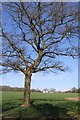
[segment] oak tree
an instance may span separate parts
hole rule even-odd
[[[2,67],[2,72],[4,73],[12,71],[18,71],[22,72],[25,76],[24,95],[24,99],[23,106],[25,107],[30,106],[30,91],[31,77],[33,73],[44,71],[50,71],[55,72],[60,70],[61,71],[65,71],[66,67],[62,64],[59,58],[63,56],[70,57],[77,57],[77,47],[78,27],[78,20],[77,22],[78,16],[77,5],[74,3],[51,2],[17,2],[9,3],[11,2],[7,2],[2,4],[2,42],[2,62],[0,62],[0,64]],[[4,16],[6,16],[6,20],[5,18]]]

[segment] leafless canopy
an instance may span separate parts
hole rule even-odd
[[[52,71],[58,70],[65,71],[65,69],[61,62],[59,61],[59,57],[63,56],[67,56],[76,57],[78,53],[77,52],[78,23],[77,18],[78,18],[77,5],[78,4],[72,3],[55,3],[57,2],[51,3],[47,3],[41,2],[43,3],[35,2],[19,2],[9,3],[11,2],[7,3],[3,3],[2,10],[2,16],[3,14],[2,23],[3,46],[2,51],[2,63],[0,63],[3,69],[3,72],[7,72],[13,70],[20,71],[26,74],[29,72],[33,73],[43,71],[49,70]],[[5,16],[6,14],[6,18],[5,20]]]

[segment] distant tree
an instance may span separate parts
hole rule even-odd
[[[45,88],[43,90],[44,93],[48,93],[49,91],[49,89]]]
[[[78,93],[80,93],[80,88],[78,88]]]
[[[55,92],[57,91],[53,88],[52,88],[48,91],[51,92]]]
[[[31,92],[36,92],[36,89],[31,89]]]
[[[71,90],[67,90],[69,91],[65,91],[64,93],[71,93]]]
[[[74,86],[71,90],[72,93],[77,93],[78,91],[79,90],[75,87]]]
[[[57,71],[63,71],[67,70],[59,59],[60,57],[64,56],[68,57],[69,56],[73,57],[73,58],[77,56],[77,46],[78,26],[78,21],[77,23],[78,15],[77,7],[76,3],[62,3],[58,2],[50,3],[51,2],[46,3],[42,2],[43,3],[37,2],[15,2],[11,3],[6,2],[8,3],[2,3],[2,33],[3,39],[2,58],[2,62],[0,62],[0,65],[3,66],[2,69],[3,73],[9,72],[12,71],[18,71],[22,72],[25,76],[24,95],[24,101],[22,106],[26,107],[31,105],[30,104],[30,91],[31,77],[33,73],[35,73],[43,71],[50,71],[55,73]],[[5,14],[6,15],[6,19],[4,19]]]

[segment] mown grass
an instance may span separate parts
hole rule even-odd
[[[2,112],[3,118],[40,118],[42,120],[46,118],[56,118],[60,117],[61,119],[64,118],[64,119],[65,120],[65,118],[69,118],[73,120],[74,120],[74,118],[78,117],[79,111],[80,102],[74,101],[69,101],[64,98],[71,97],[76,97],[79,95],[76,93],[31,93],[31,101],[33,101],[33,103],[31,107],[29,108],[22,108],[21,105],[23,101],[23,93],[21,92],[3,92],[2,95]]]

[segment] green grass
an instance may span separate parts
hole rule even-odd
[[[66,118],[70,118],[70,120],[71,120],[72,117],[73,119],[78,116],[78,107],[80,106],[80,102],[74,101],[69,101],[64,98],[71,97],[76,97],[79,95],[76,93],[31,93],[31,101],[33,101],[33,103],[31,107],[29,108],[23,108],[19,105],[21,105],[23,101],[23,93],[21,92],[3,92],[2,95],[2,113],[4,114],[2,114],[4,118],[8,118],[6,117],[13,118],[41,118],[41,120],[45,119],[46,118],[59,118],[57,117]],[[1,92],[0,94],[1,96]]]

